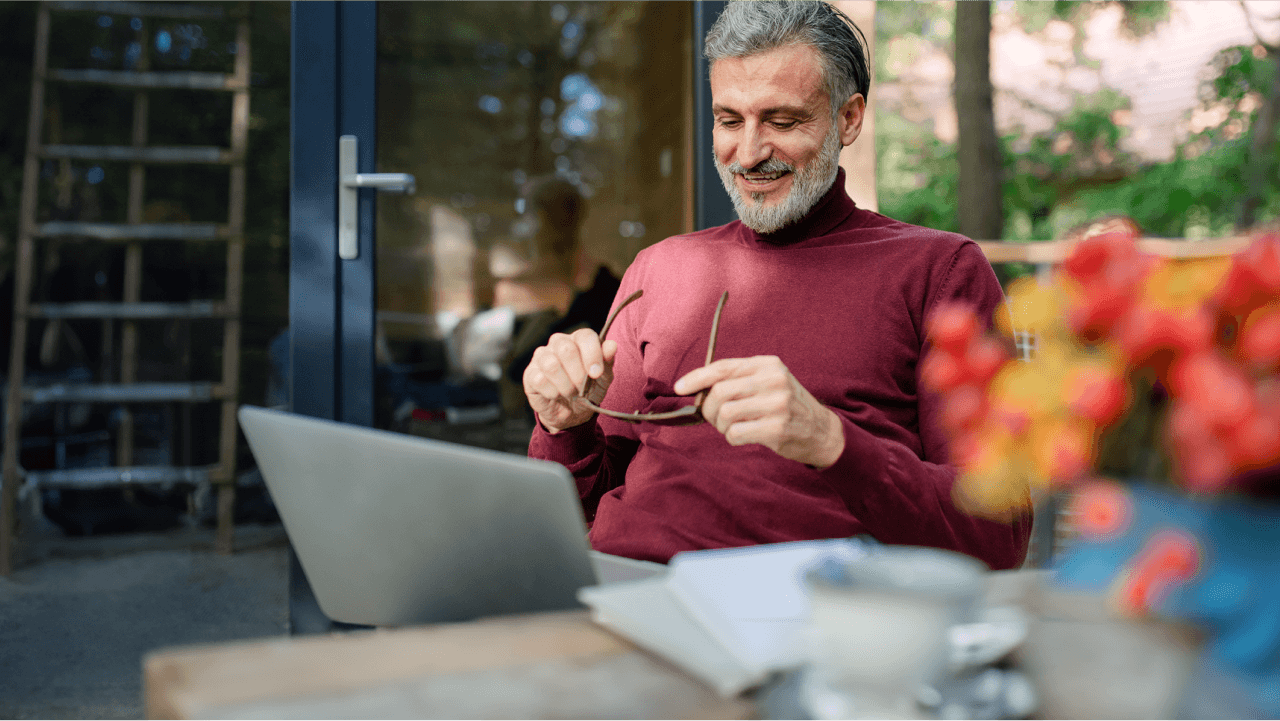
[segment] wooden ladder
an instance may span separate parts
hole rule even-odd
[[[149,70],[146,19],[214,20],[227,16],[222,6],[155,2],[42,2],[38,12],[29,121],[16,260],[12,342],[5,412],[3,486],[0,490],[0,574],[9,575],[14,568],[19,496],[46,488],[77,489],[213,484],[217,489],[217,550],[228,554],[233,548],[236,444],[245,204],[245,163],[249,114],[250,55],[248,9],[238,5],[233,73]],[[23,403],[93,403],[114,405],[122,409],[114,467],[25,471],[19,464]],[[71,319],[96,319],[121,324],[118,379],[100,378],[101,382],[37,386],[24,383],[29,322],[59,323]],[[51,159],[66,161],[112,161],[129,163],[128,205],[125,223],[59,221],[41,222],[37,216],[41,162]],[[33,303],[36,243],[50,240],[112,243],[125,245],[123,296],[118,302]],[[134,424],[128,403],[221,403],[217,464],[202,466],[134,466]],[[224,324],[221,381],[174,383],[138,382],[138,320],[219,318]],[[133,95],[132,138],[129,146],[48,145],[42,141],[47,83],[67,83],[120,89]],[[226,243],[225,298],[179,303],[141,301],[143,243],[157,240]],[[147,167],[158,164],[216,164],[230,167],[229,200],[226,223],[144,223],[144,189]],[[49,69],[50,13],[93,13],[134,17],[142,51],[135,70]],[[148,145],[149,91],[168,89],[200,90],[232,93],[230,147]]]

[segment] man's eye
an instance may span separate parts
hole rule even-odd
[[[719,124],[723,127],[729,128],[736,127],[741,124],[741,120],[729,118],[719,119]]]
[[[770,122],[774,127],[781,130],[787,130],[793,127],[797,124],[797,121],[791,120],[777,120]]]

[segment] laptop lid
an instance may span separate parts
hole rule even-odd
[[[239,421],[303,568],[324,613],[338,621],[374,625],[398,625],[466,620],[485,616],[579,607],[576,590],[595,583],[583,516],[572,477],[561,464],[251,406],[241,406]]]

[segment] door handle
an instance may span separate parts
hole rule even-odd
[[[354,135],[344,135],[339,138],[338,159],[339,188],[338,219],[338,256],[345,261],[358,258],[358,188],[375,188],[382,191],[410,194],[415,193],[415,179],[413,175],[404,173],[357,173],[358,141]]]

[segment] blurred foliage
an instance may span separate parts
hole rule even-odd
[[[1243,100],[1249,92],[1265,93],[1274,81],[1277,69],[1275,55],[1246,46],[1238,46],[1221,50],[1210,63],[1214,77],[1201,88],[1200,99],[1206,103],[1226,101],[1234,105]],[[1232,118],[1242,117],[1237,108],[1231,107]]]
[[[477,247],[528,240],[535,228],[531,218],[519,209],[532,181],[554,175],[573,184],[588,200],[587,207],[600,216],[623,213],[612,225],[625,219],[649,230],[633,237],[592,235],[590,253],[616,261],[619,273],[642,246],[683,230],[677,208],[683,198],[683,118],[686,108],[682,94],[669,91],[672,78],[685,76],[685,57],[670,47],[684,47],[691,29],[690,7],[685,3],[521,2],[385,3],[379,7],[379,165],[415,173],[420,198],[448,199],[452,209],[469,222]],[[380,244],[393,236],[415,247],[422,231],[416,213],[386,213],[380,203]],[[660,175],[656,161],[663,149],[669,149],[668,169]],[[648,38],[667,38],[671,44],[648,42]]]
[[[1052,2],[1017,2],[1017,12],[1024,21],[1023,27],[1030,33],[1040,32],[1050,20],[1057,19],[1078,23],[1085,21],[1103,5],[1114,4],[1122,9],[1121,26],[1130,37],[1141,37],[1149,33],[1169,16],[1169,3],[1162,0],[1110,0],[1106,3],[1095,0],[1052,0]]]
[[[1215,57],[1199,96],[1204,108],[1223,107],[1223,121],[1186,139],[1170,162],[1142,165],[1119,148],[1128,129],[1114,121],[1129,105],[1128,99],[1109,88],[1081,98],[1047,133],[1003,136],[1005,239],[1015,241],[1049,240],[1086,221],[1113,214],[1129,215],[1152,236],[1197,238],[1232,234],[1237,212],[1246,195],[1244,170],[1251,159],[1249,129],[1258,112],[1258,104],[1245,99],[1268,95],[1276,70],[1276,56],[1245,46],[1225,49]],[[954,146],[939,140],[928,123],[913,123],[883,111],[876,118],[880,211],[893,218],[947,230],[956,230],[957,169]],[[926,43],[946,52],[949,39],[928,40],[929,28],[936,28],[938,9],[915,3],[882,3],[877,9],[877,30],[882,51],[876,65],[881,78],[897,79],[903,60],[924,52]],[[1103,3],[1021,2],[1015,8],[1029,32],[1056,18],[1078,23]],[[1134,33],[1147,32],[1168,15],[1167,2],[1122,2],[1126,26]],[[1270,156],[1260,216],[1262,223],[1280,217],[1280,161]]]
[[[1067,218],[1082,220],[1110,214],[1126,214],[1134,218],[1150,236],[1201,238],[1232,234],[1237,212],[1247,193],[1244,170],[1251,161],[1268,162],[1259,219],[1264,222],[1280,217],[1280,165],[1275,157],[1251,158],[1249,129],[1257,116],[1258,107],[1244,111],[1241,102],[1249,92],[1265,96],[1271,87],[1276,69],[1276,57],[1262,53],[1256,55],[1246,46],[1223,49],[1212,62],[1213,76],[1202,86],[1201,99],[1206,106],[1226,106],[1225,121],[1193,135],[1178,148],[1173,161],[1140,168],[1118,182],[1099,187],[1083,189],[1064,199],[1056,213],[1063,217],[1059,225],[1074,225]]]

